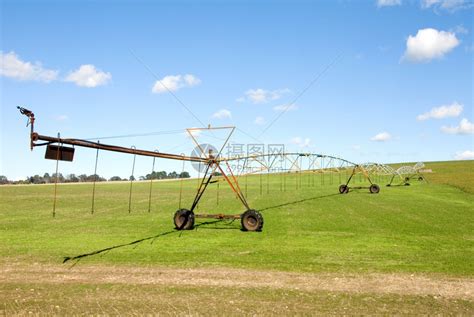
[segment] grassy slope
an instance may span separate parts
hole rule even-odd
[[[265,218],[264,232],[258,233],[241,233],[239,222],[204,225],[193,231],[177,232],[138,244],[115,249],[104,256],[89,257],[82,260],[94,263],[120,263],[134,265],[147,264],[181,266],[221,266],[315,272],[329,271],[344,272],[420,272],[472,276],[474,217],[473,174],[461,171],[472,171],[474,162],[427,163],[434,173],[427,175],[429,184],[416,182],[410,187],[383,187],[380,195],[370,195],[366,190],[356,191],[346,195],[336,195],[339,177],[321,179],[316,176],[286,176],[286,192],[281,187],[282,177],[277,175],[271,176],[267,194],[267,176],[262,177],[264,195],[260,195],[260,176],[241,179],[241,186],[247,189],[251,206],[262,211]],[[128,184],[98,184],[97,190],[96,214],[90,215],[91,185],[61,185],[58,190],[59,196],[56,218],[51,217],[53,186],[5,186],[0,188],[0,240],[0,254],[3,260],[19,259],[23,261],[60,262],[64,256],[71,256],[158,235],[172,230],[172,215],[178,207],[179,182],[156,182],[154,186],[152,213],[147,213],[148,183],[134,183],[132,213],[128,213]],[[216,205],[217,185],[212,184],[197,212],[241,212],[241,206],[223,183],[220,188],[219,206]],[[184,206],[189,205],[197,180],[186,180],[184,184]],[[301,188],[296,190],[296,183],[301,181]]]
[[[261,209],[265,217],[264,231],[260,233],[243,233],[238,223],[203,225],[196,230],[179,233],[173,232],[171,217],[178,206],[179,182],[154,182],[152,213],[147,212],[148,184],[134,183],[133,212],[128,214],[128,184],[98,184],[96,214],[90,215],[91,185],[60,185],[56,219],[51,217],[53,186],[18,186],[0,187],[0,261],[60,263],[63,256],[75,255],[172,231],[169,235],[147,240],[137,245],[117,248],[104,255],[85,258],[80,263],[171,266],[226,266],[265,269],[318,272],[419,272],[472,277],[473,240],[474,178],[472,172],[474,166],[472,162],[427,163],[434,173],[427,175],[428,184],[416,182],[410,187],[383,187],[380,195],[370,195],[365,190],[343,195],[334,194],[340,181],[338,176],[323,179],[306,175],[286,177],[286,191],[281,186],[281,176],[271,176],[267,195],[266,176],[262,177],[263,195],[260,195],[260,176],[241,180],[242,187],[247,189],[250,203],[254,208]],[[117,283],[97,284],[71,282],[59,284],[43,283],[28,280],[23,283],[0,283],[0,314],[157,314],[253,315],[258,314],[296,315],[333,314],[473,314],[474,302],[437,296],[423,296],[270,289],[248,286],[243,288],[199,286],[134,285]],[[222,183],[220,189],[220,204],[216,206],[217,185],[213,183],[198,211],[240,212],[242,208]],[[184,181],[184,206],[188,206],[196,185],[196,180]],[[301,188],[296,190],[296,182],[301,182]]]

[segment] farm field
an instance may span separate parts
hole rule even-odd
[[[385,179],[375,179],[381,186],[381,194],[374,195],[365,190],[355,190],[346,195],[338,195],[338,187],[347,175],[294,174],[241,177],[240,183],[252,207],[263,214],[265,222],[263,232],[241,232],[240,221],[197,220],[196,230],[179,232],[173,229],[172,216],[179,207],[179,191],[183,188],[182,207],[190,206],[198,180],[154,181],[150,213],[148,209],[149,182],[135,182],[133,186],[132,207],[128,213],[129,183],[97,183],[95,213],[91,214],[91,184],[59,184],[56,217],[51,217],[53,185],[0,186],[0,269],[0,293],[2,314],[83,314],[87,313],[144,314],[161,313],[170,315],[185,314],[311,314],[318,313],[357,314],[376,313],[419,314],[474,314],[474,306],[474,161],[426,163],[426,181],[413,181],[411,186],[384,187]],[[211,185],[198,207],[197,213],[241,213],[243,209],[224,183]],[[64,259],[107,249],[107,251],[62,263]]]

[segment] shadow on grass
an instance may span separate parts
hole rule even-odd
[[[304,203],[304,202],[316,200],[334,196],[339,196],[342,194],[336,193],[332,194],[331,194],[320,196],[319,196],[308,198],[298,200],[277,205],[267,207],[259,209],[259,211],[264,211],[279,208],[287,206],[295,205],[300,203]]]
[[[68,256],[63,258],[63,263],[70,261],[76,261],[73,266],[80,260],[87,257],[101,254],[105,254],[112,250],[120,248],[134,245],[136,246],[141,243],[147,241],[151,240],[151,244],[158,238],[168,235],[175,234],[179,234],[180,237],[184,230],[178,230],[174,229],[174,230],[167,231],[156,235],[135,240],[130,242],[112,246],[98,250],[93,251],[88,253],[78,255],[70,257]],[[234,227],[206,227],[206,225],[221,223],[223,223],[223,220],[218,220],[210,221],[199,223],[193,226],[196,231],[198,228],[205,229],[215,229],[219,230],[226,229],[224,230],[235,229],[239,229]],[[230,225],[233,223],[231,222],[225,225]]]

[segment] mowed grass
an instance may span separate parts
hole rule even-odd
[[[355,190],[346,195],[338,195],[338,187],[347,175],[294,174],[241,177],[240,184],[252,208],[262,211],[265,222],[263,232],[241,232],[240,221],[224,221],[198,225],[196,230],[178,232],[174,230],[172,216],[179,206],[180,187],[184,187],[181,207],[189,207],[197,185],[197,180],[173,181],[158,181],[153,183],[151,212],[148,212],[149,181],[133,183],[132,210],[128,213],[129,183],[97,183],[95,213],[91,214],[92,184],[59,185],[56,216],[52,217],[53,185],[0,186],[0,249],[1,261],[61,263],[64,257],[74,256],[118,245],[125,245],[102,254],[82,258],[80,263],[126,265],[148,265],[182,267],[226,267],[305,272],[410,272],[472,277],[474,272],[472,261],[474,257],[474,161],[427,163],[426,167],[434,171],[426,176],[427,182],[413,181],[411,186],[389,187],[382,186],[379,195],[369,194],[368,190]],[[244,209],[225,183],[211,184],[198,207],[197,213],[242,213]],[[138,244],[126,245],[138,239],[146,239]],[[387,181],[379,177],[378,182],[382,185]],[[196,222],[211,222],[205,219]]]

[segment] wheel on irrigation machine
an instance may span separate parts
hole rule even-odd
[[[263,227],[264,222],[263,217],[258,211],[251,209],[241,214],[241,220],[242,230],[245,231],[261,231]]]
[[[191,211],[187,209],[180,209],[175,212],[174,216],[174,220],[175,228],[178,230],[192,230],[194,227],[194,223],[195,217],[193,211]]]
[[[372,184],[369,188],[371,194],[376,194],[380,192],[380,187],[376,184]]]
[[[343,184],[339,186],[339,193],[342,194],[347,194],[349,191],[349,187],[347,185]]]

